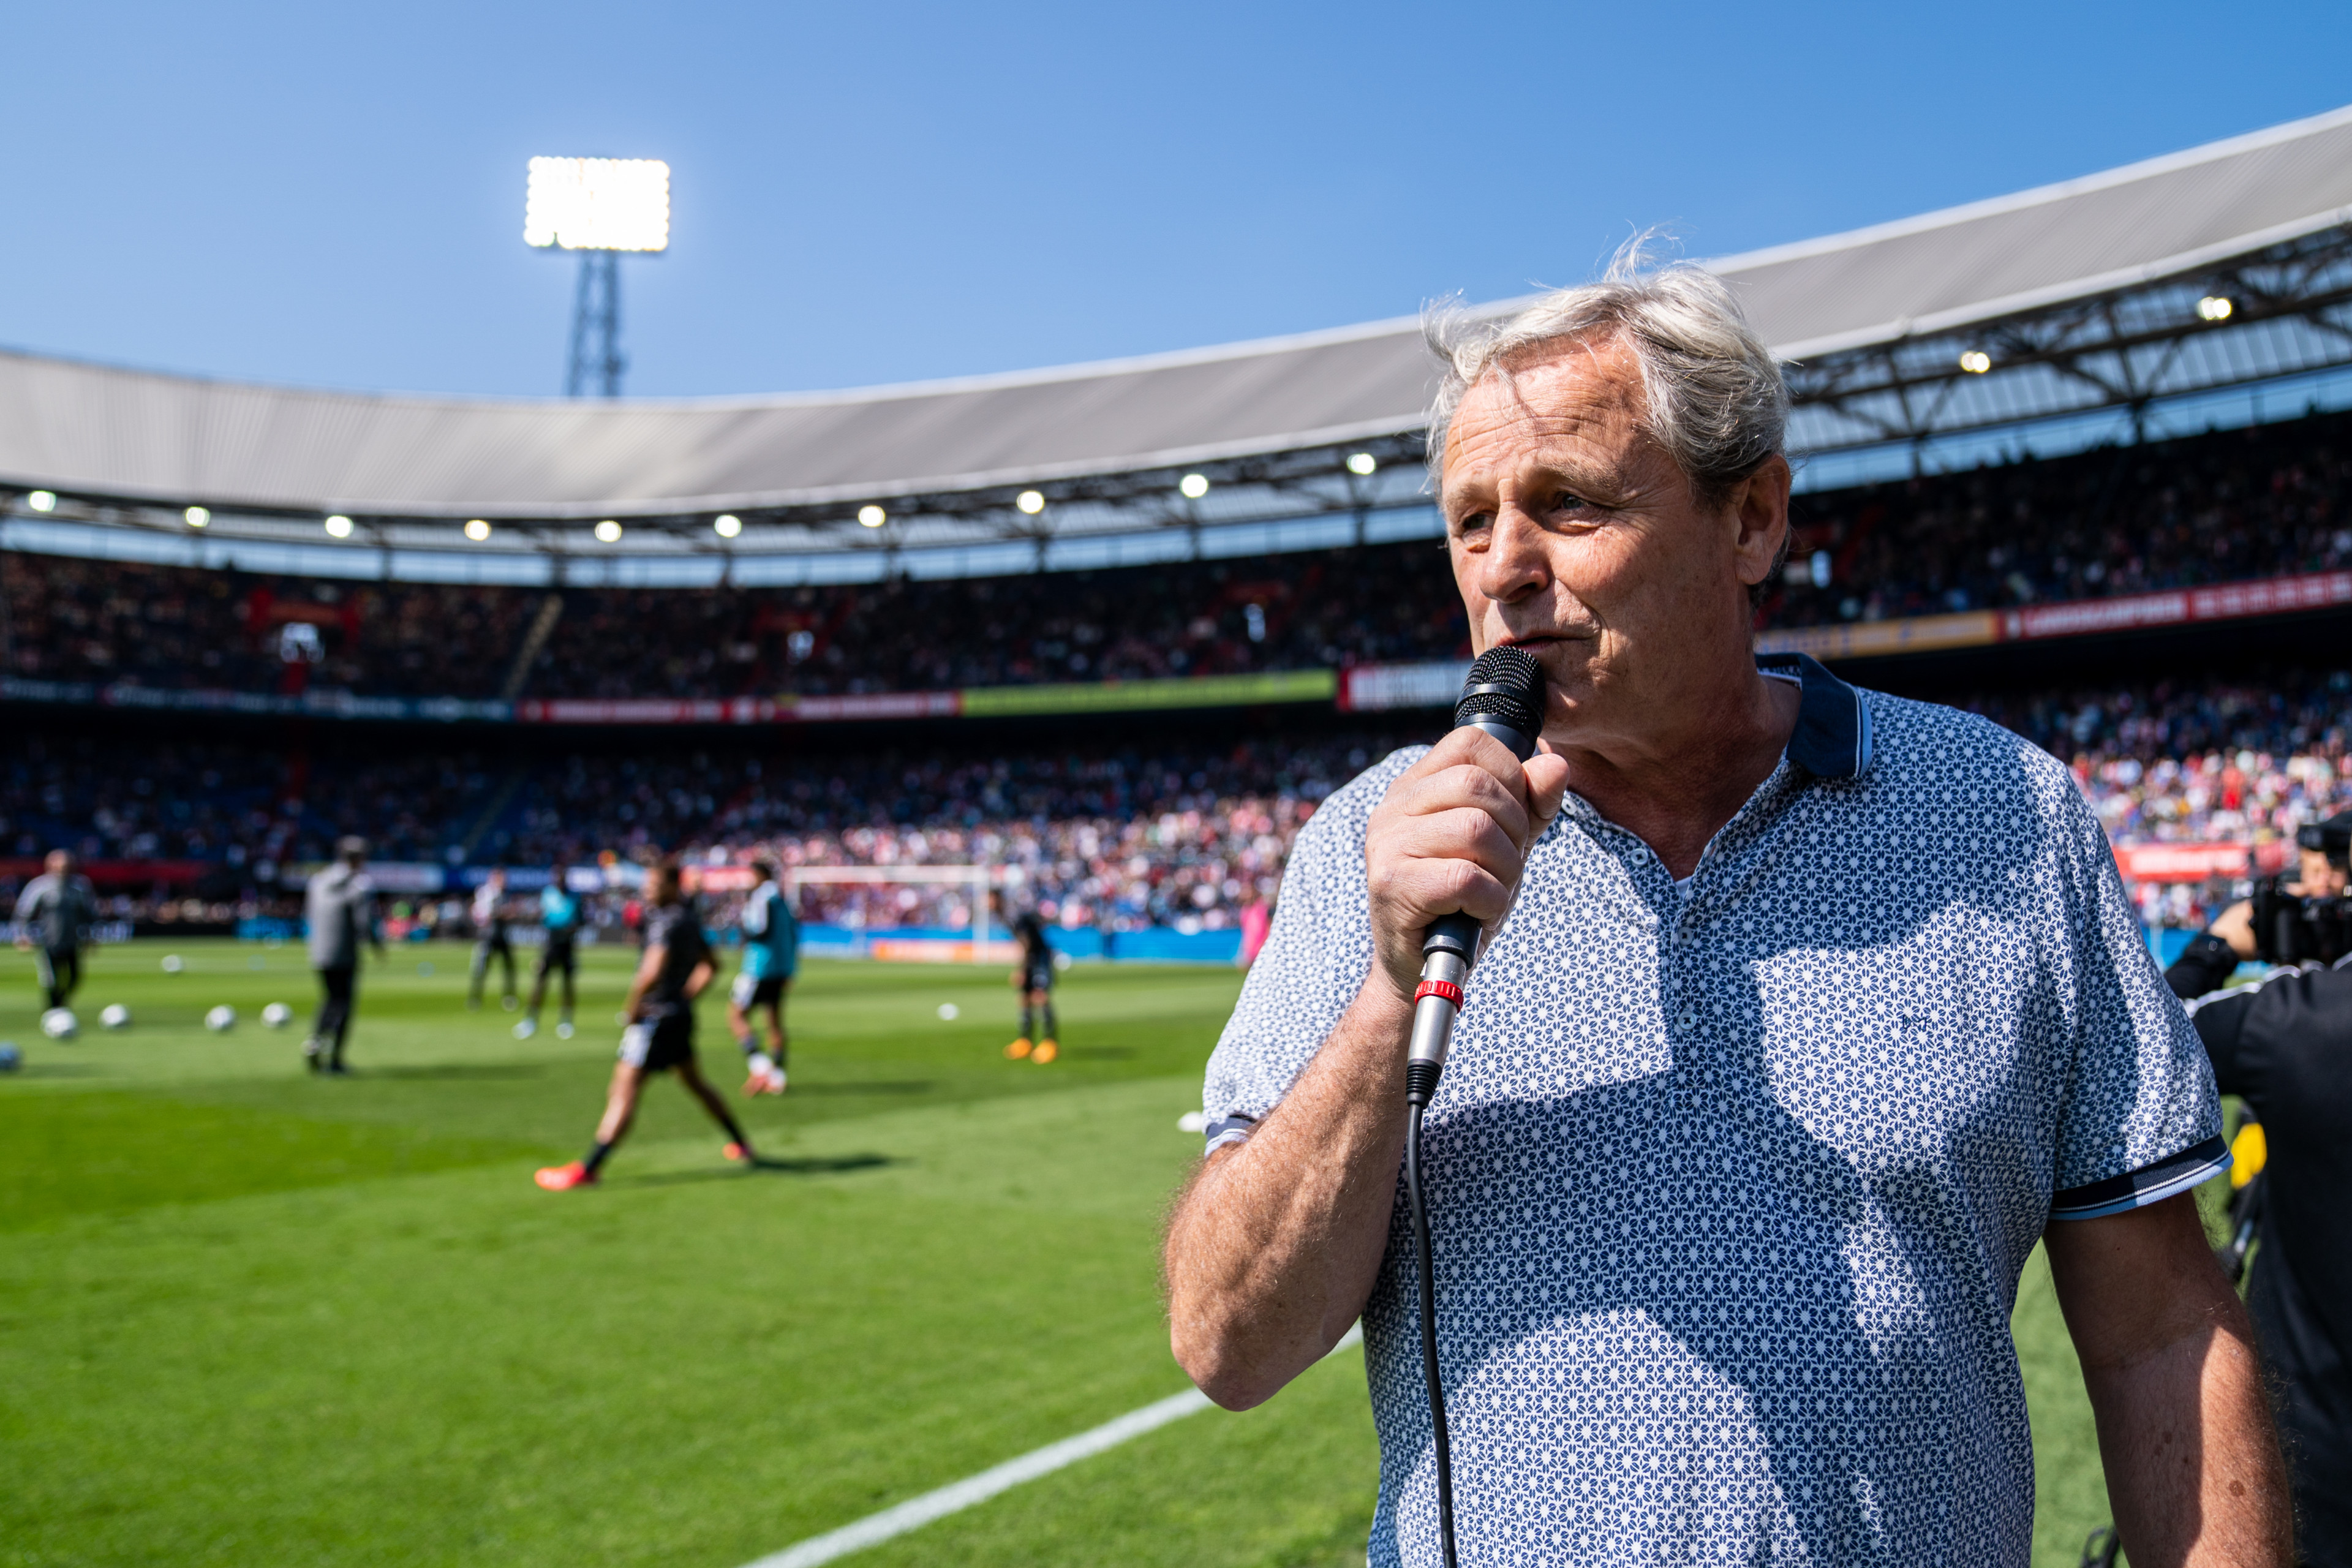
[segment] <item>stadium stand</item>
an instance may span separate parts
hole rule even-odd
[[[572,589],[520,683],[509,680],[546,593],[537,589],[292,579],[9,552],[0,558],[7,600],[7,672],[23,679],[271,692],[333,686],[373,696],[610,699],[813,696],[1244,673],[1466,657],[1466,626],[1433,542],[1110,571],[766,589]],[[1776,628],[2095,598],[2352,566],[2344,447],[2352,416],[2323,416],[1801,497],[1790,567],[1759,618]]]
[[[2347,514],[2345,445],[2352,416],[2326,415],[2273,426],[2116,447],[1950,475],[1801,496],[1787,579],[1763,612],[1768,625],[1790,626],[2084,599],[2340,568],[2352,563],[2352,517]]]

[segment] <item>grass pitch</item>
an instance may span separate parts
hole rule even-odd
[[[770,1166],[750,1173],[722,1164],[719,1132],[670,1081],[653,1083],[637,1129],[593,1192],[542,1194],[529,1173],[585,1148],[610,1068],[628,952],[587,950],[577,1038],[512,1040],[509,1013],[464,1009],[465,950],[410,945],[364,970],[348,1081],[303,1074],[296,1049],[315,998],[299,948],[147,941],[100,952],[78,1000],[85,1032],[71,1045],[41,1038],[29,959],[0,950],[0,1029],[27,1058],[0,1096],[0,1564],[322,1563],[740,1564],[1178,1391],[1155,1287],[1158,1216],[1199,1145],[1176,1129],[1238,983],[1230,971],[1079,967],[1062,986],[1065,1058],[1047,1068],[1003,1059],[1014,1002],[997,972],[810,963],[791,1001],[793,1094],[736,1105]],[[1255,1413],[1194,1416],[851,1560],[862,1563],[1360,1563],[1377,1466],[1359,1357],[1342,1352]],[[2107,1508],[2080,1382],[2038,1258],[2021,1295],[2017,1329],[2037,1434],[2037,1561],[2069,1564]],[[738,1062],[714,994],[702,1009],[704,1068],[732,1096]],[[268,1032],[256,1020],[268,1001],[294,1005],[297,1026]],[[204,1031],[203,1012],[226,1001],[242,1016],[229,1035]],[[129,1005],[131,1029],[97,1030],[100,1007]]]

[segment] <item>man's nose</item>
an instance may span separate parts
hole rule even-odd
[[[1514,502],[1498,507],[1488,548],[1480,558],[1478,588],[1483,595],[1495,603],[1510,604],[1549,586],[1551,577],[1547,534],[1530,515]]]

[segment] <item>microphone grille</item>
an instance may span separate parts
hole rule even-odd
[[[1523,648],[1507,645],[1491,647],[1473,663],[1454,716],[1457,728],[1481,716],[1497,721],[1532,739],[1540,733],[1545,708],[1543,671],[1537,659]]]

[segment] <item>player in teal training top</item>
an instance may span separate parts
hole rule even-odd
[[[568,887],[569,868],[560,862],[551,870],[551,880],[541,890],[539,900],[545,940],[536,965],[526,1016],[513,1028],[517,1038],[528,1038],[536,1033],[551,972],[560,973],[562,979],[561,1016],[557,1029],[559,1038],[570,1039],[574,1032],[576,945],[583,911],[580,898]]]
[[[773,866],[761,861],[752,868],[759,881],[744,905],[738,923],[743,939],[741,967],[730,991],[728,1021],[751,1067],[745,1094],[782,1094],[786,1088],[787,1039],[782,1015],[782,996],[796,971],[800,928]],[[761,1049],[752,1014],[762,1006],[766,1009],[768,1048]]]

